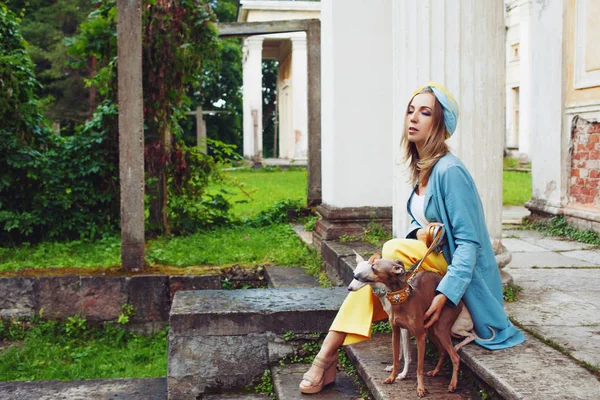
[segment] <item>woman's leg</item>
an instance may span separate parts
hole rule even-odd
[[[345,332],[334,331],[330,330],[326,336],[317,357],[319,357],[327,363],[334,358],[339,348],[342,344],[346,336]],[[313,377],[313,381],[317,382],[321,381],[325,371],[323,368],[313,363],[306,374],[311,377]],[[300,385],[301,388],[309,388],[313,386],[308,380],[303,380]]]

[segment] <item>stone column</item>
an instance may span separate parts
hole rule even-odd
[[[429,0],[420,2],[418,6],[411,2],[393,2],[392,10],[393,66],[393,136],[389,145],[394,151],[394,235],[403,238],[410,223],[406,210],[406,202],[412,189],[408,183],[408,175],[399,147],[408,100],[415,89],[431,80],[441,82],[456,97],[460,108],[458,129],[448,142],[452,151],[464,162],[475,180],[485,211],[487,226],[492,240],[500,241],[502,231],[502,172],[503,138],[505,131],[505,62],[503,0]]]
[[[534,146],[532,140],[531,133],[533,128],[532,109],[531,95],[534,78],[534,71],[532,67],[531,28],[531,11],[532,5],[530,0],[526,0],[519,6],[520,26],[519,63],[520,70],[519,105],[519,139],[518,143],[519,149],[519,155],[530,159],[531,150]],[[536,71],[536,76],[539,72],[540,71]]]
[[[390,146],[392,128],[391,87],[390,80],[392,75],[391,40],[392,29],[390,16],[392,0],[378,1],[376,6],[360,0],[326,0],[321,2],[321,16],[322,82],[321,86],[322,124],[321,147],[322,163],[322,205],[316,209],[324,217],[317,222],[314,235],[315,243],[319,247],[322,240],[336,239],[342,234],[357,235],[372,221],[391,227],[392,183],[392,150]],[[356,21],[360,21],[361,28],[357,29]]]
[[[563,66],[563,2],[547,2],[543,4],[532,2],[531,47],[534,51],[531,58],[531,69],[536,71],[536,84],[532,87],[531,98],[531,120],[535,122],[535,128],[532,132],[532,141],[536,145],[531,147],[532,171],[532,200],[525,205],[533,212],[539,211],[554,214],[560,213],[560,208],[566,205],[570,163],[569,154],[570,132],[563,133],[564,100],[563,95],[563,76],[565,69],[573,66]]]
[[[293,137],[294,143],[294,160],[298,160],[306,161],[307,157],[308,141],[307,133],[308,129],[307,86],[307,49],[306,34],[303,32],[291,37],[292,47],[292,100],[293,114],[292,119],[294,135]]]
[[[142,17],[141,0],[125,0],[117,2],[117,34],[119,63],[118,68],[118,91],[119,113],[118,119],[119,133],[119,165],[121,194],[120,196],[122,249],[121,254],[121,264],[123,269],[130,271],[143,269],[144,263],[144,158],[142,68]]]
[[[243,50],[243,153],[246,158],[256,161],[262,160],[262,51],[263,37],[252,36],[245,39]]]

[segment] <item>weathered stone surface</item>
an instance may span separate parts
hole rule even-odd
[[[155,379],[128,379],[61,381],[17,382],[0,382],[0,399],[5,400],[101,400],[111,399],[134,400],[165,400],[167,396],[166,378],[157,378]]]
[[[353,278],[354,270],[357,264],[355,256],[345,256],[340,259],[338,263],[338,267],[337,271],[344,281],[345,285],[349,285]]]
[[[173,298],[176,292],[182,290],[216,290],[221,288],[221,283],[219,275],[185,275],[183,276],[170,276],[169,281],[171,298]]]
[[[265,332],[284,333],[288,331],[301,332],[326,332],[347,294],[345,288],[310,289],[300,288],[296,289],[261,289],[228,291],[224,290],[212,291],[188,291],[178,292],[174,299],[170,315],[171,332],[184,336],[207,335],[244,335],[250,333]]]
[[[43,311],[43,315],[48,318],[57,318],[62,319],[76,315],[81,312],[81,301],[80,276],[66,276],[58,277],[40,277],[38,282],[39,292],[39,309]]]
[[[306,399],[308,395],[304,395],[299,391],[298,386],[302,379],[303,374],[307,371],[310,365],[306,364],[293,364],[282,366],[272,366],[273,385],[275,389],[275,393],[278,399],[293,400],[297,400]],[[360,392],[355,386],[352,378],[342,371],[338,371],[335,383],[327,386],[317,395],[312,395],[310,399],[327,400],[355,400],[361,398]]]
[[[501,241],[507,249],[512,253],[519,252],[543,252],[547,250],[544,248],[528,242],[524,240],[515,238],[505,238]]]
[[[135,308],[135,313],[132,319],[133,322],[145,321],[149,322],[154,321],[164,321],[168,320],[170,305],[170,297],[168,281],[168,276],[164,275],[142,275],[131,277],[128,282],[129,304]]]
[[[527,241],[538,246],[546,249],[552,251],[563,251],[582,250],[594,248],[594,245],[592,245],[567,239],[550,237],[544,237],[536,239],[524,238],[523,240]]]
[[[250,334],[242,336],[178,336],[171,331],[169,335],[168,382],[168,390],[169,400],[192,399],[205,392],[214,393],[238,390],[252,384],[254,380],[260,378],[268,366],[267,343],[267,335],[261,334]]]
[[[348,285],[352,279],[352,272],[356,264],[354,261],[355,257],[354,251],[364,256],[373,254],[381,250],[369,243],[360,241],[350,242],[323,241],[321,254],[326,265],[326,270],[329,276],[339,277],[341,285]],[[349,272],[347,264],[351,264],[351,269]],[[348,262],[344,262],[347,258]]]
[[[588,262],[596,266],[600,266],[600,250],[578,250],[574,251],[563,252],[562,255],[574,258]]]
[[[371,340],[348,346],[346,352],[356,368],[359,375],[365,383],[370,392],[376,400],[409,399],[417,398],[416,366],[417,362],[416,343],[412,342],[412,363],[407,377],[401,381],[396,381],[393,385],[382,383],[390,374],[383,369],[387,366],[392,364],[392,351],[391,334],[374,334]],[[424,384],[427,390],[427,399],[468,399],[477,398],[477,391],[468,381],[459,379],[457,391],[453,393],[448,393],[448,386],[450,382],[451,374],[450,369],[444,368],[435,378],[425,376]],[[425,366],[425,372],[434,368],[437,360],[426,359]]]
[[[578,267],[595,266],[591,263],[563,255],[563,254],[550,251],[545,251],[541,252],[528,252],[514,253],[511,261],[508,265],[508,267],[517,268],[545,267]]]
[[[0,317],[28,317],[32,315],[36,312],[37,304],[37,297],[35,291],[36,282],[34,278],[0,278]]]
[[[106,277],[83,276],[81,279],[82,301],[81,305],[82,315],[89,320],[94,321],[103,321],[116,319],[122,311],[122,305],[127,304],[128,299],[127,286],[127,277]]]
[[[519,346],[498,351],[490,351],[473,344],[464,347],[460,352],[461,358],[466,365],[506,400],[519,399],[597,399],[600,392],[600,382],[590,372],[579,366],[568,357],[549,347],[530,335],[526,334],[527,341]]]
[[[257,394],[217,394],[213,395],[209,394],[202,397],[202,400],[268,400],[269,398],[263,395]]]
[[[265,272],[271,288],[310,288],[319,287],[319,283],[315,277],[307,274],[302,267],[288,267],[271,265],[265,267]]]
[[[600,269],[594,268],[551,268],[547,269],[541,268],[513,268],[509,266],[505,269],[510,271],[518,285],[522,286],[524,290],[524,294],[537,290],[562,291],[577,296],[581,295],[588,292],[597,296],[600,302],[600,285],[597,284],[600,280]]]

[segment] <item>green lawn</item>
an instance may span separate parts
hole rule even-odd
[[[236,216],[243,217],[253,216],[266,209],[278,201],[287,200],[297,200],[306,205],[307,197],[307,170],[303,168],[292,168],[285,170],[273,168],[268,168],[257,170],[244,169],[235,171],[228,171],[224,173],[226,178],[222,184],[213,186],[210,190],[211,194],[223,190],[232,194],[233,212]]]
[[[531,199],[532,190],[531,173],[529,172],[505,171],[503,173],[503,206],[511,206],[522,205],[527,201]]]

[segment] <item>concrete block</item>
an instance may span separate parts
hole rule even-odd
[[[122,310],[122,305],[128,304],[127,277],[110,277],[104,276],[100,277],[88,276],[83,276],[81,279],[82,301],[81,306],[82,316],[91,321],[104,321],[117,319]]]
[[[240,336],[179,336],[171,331],[169,335],[168,390],[168,400],[182,400],[193,399],[204,393],[217,393],[236,390],[258,382],[268,365],[267,342],[267,335],[261,334],[251,334]]]
[[[170,302],[169,283],[169,278],[165,275],[142,275],[129,278],[128,287],[128,292],[129,304],[135,308],[135,314],[131,320],[134,322],[143,321],[147,322],[156,321],[167,321],[169,316]]]
[[[80,276],[57,276],[55,277],[40,277],[38,285],[39,287],[39,309],[43,311],[43,315],[48,318],[57,318],[62,319],[79,314],[81,311],[81,297]]]
[[[9,317],[29,317],[35,314],[37,307],[36,282],[35,278],[12,278],[0,278],[0,317],[8,318]]]
[[[272,368],[273,385],[275,389],[275,393],[278,399],[293,400],[306,400],[308,396],[303,394],[298,390],[298,386],[302,379],[303,374],[307,371],[310,365],[306,364],[291,364],[282,366],[277,365]],[[353,379],[344,372],[339,370],[335,383],[327,386],[318,395],[318,400],[356,400],[361,398],[360,392],[354,384]]]
[[[296,289],[257,289],[229,291],[225,290],[184,291],[178,292],[174,298],[170,316],[171,332],[184,336],[207,335],[242,335],[253,333],[272,332],[281,334],[288,331],[301,332],[326,332],[347,294],[346,288],[333,288],[321,289],[300,288]]]

